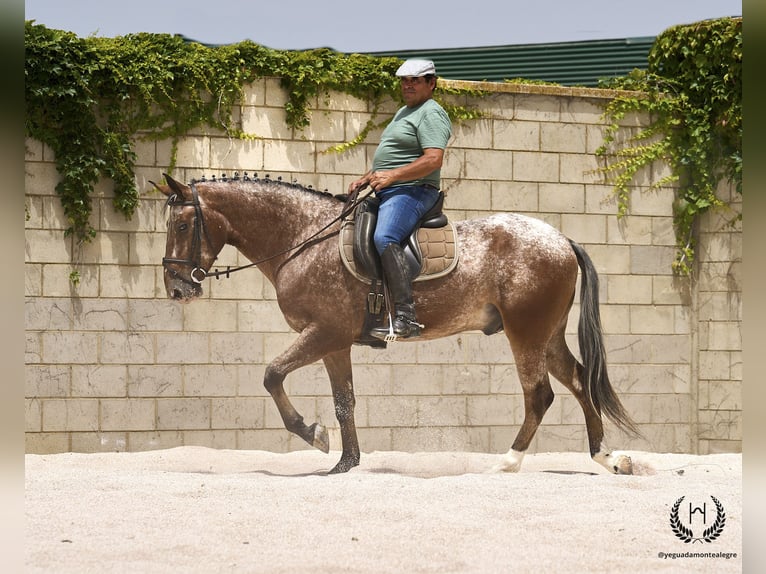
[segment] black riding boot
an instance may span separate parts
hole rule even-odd
[[[409,270],[402,247],[397,244],[390,244],[381,255],[381,260],[383,271],[393,303],[394,309],[391,327],[377,327],[371,330],[371,335],[380,339],[393,341],[399,338],[411,338],[418,337],[422,326],[416,321],[415,310],[412,292],[412,284]]]

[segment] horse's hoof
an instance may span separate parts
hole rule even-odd
[[[359,465],[359,459],[347,459],[341,458],[341,460],[327,473],[331,475],[336,474],[345,473],[355,467]]]
[[[593,459],[614,474],[623,475],[633,475],[633,464],[631,458],[626,455],[617,455],[600,451],[593,456]]]
[[[328,431],[324,426],[318,423],[314,423],[313,428],[313,435],[312,446],[325,453],[325,454],[329,453],[330,447]]]
[[[614,465],[614,470],[615,474],[626,475],[633,475],[633,465],[632,460],[629,456],[621,455],[615,458]]]
[[[523,458],[525,453],[511,449],[502,459],[499,463],[495,465],[490,469],[489,473],[498,473],[502,472],[509,473],[515,473],[520,471]]]

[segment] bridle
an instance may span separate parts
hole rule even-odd
[[[172,277],[176,278],[189,285],[200,285],[205,278],[212,277],[218,279],[222,276],[229,277],[232,272],[250,268],[307,245],[334,224],[344,219],[365,199],[375,191],[371,187],[366,193],[361,194],[361,189],[357,190],[348,197],[340,214],[321,229],[306,239],[295,245],[272,255],[246,265],[235,267],[227,266],[226,270],[210,272],[201,267],[202,247],[202,237],[211,245],[211,241],[208,235],[198,193],[194,181],[190,185],[192,196],[192,201],[178,201],[178,194],[171,195],[166,203],[166,207],[189,206],[194,207],[193,232],[190,258],[186,259],[163,257],[162,262],[163,267]],[[191,268],[188,278],[172,268],[170,264],[177,264]],[[197,278],[194,274],[201,274],[201,278]]]
[[[191,254],[190,258],[184,259],[163,257],[162,262],[164,269],[172,276],[188,284],[199,285],[209,274],[201,267],[202,245],[203,235],[209,244],[211,243],[207,231],[197,190],[194,184],[191,183],[192,201],[179,201],[177,194],[171,195],[167,202],[167,207],[182,206],[194,206],[194,218],[193,222]],[[191,268],[188,279],[170,266],[170,264],[180,264]],[[201,273],[201,278],[196,278],[195,273]]]

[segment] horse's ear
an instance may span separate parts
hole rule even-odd
[[[157,184],[156,182],[149,180],[149,182],[154,188],[162,193],[168,197],[173,194],[173,193],[169,187],[170,186]]]
[[[189,187],[174,179],[168,173],[163,173],[163,176],[168,185],[158,185],[153,182],[150,182],[160,191],[168,197],[175,194],[183,198],[188,201],[191,196],[191,192]]]

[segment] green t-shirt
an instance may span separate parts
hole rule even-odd
[[[423,150],[427,148],[445,149],[451,134],[451,123],[447,114],[441,106],[431,98],[414,108],[402,107],[383,131],[380,143],[374,155],[372,166],[372,171],[393,169],[410,163],[423,155]],[[406,184],[429,184],[440,188],[440,170],[438,169],[426,176],[409,182],[397,182],[397,185]]]

